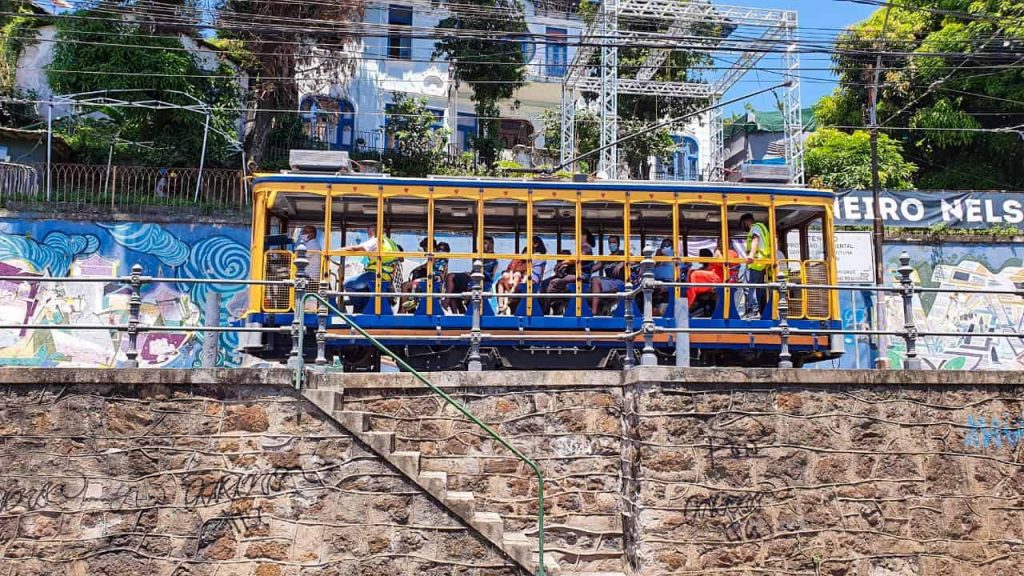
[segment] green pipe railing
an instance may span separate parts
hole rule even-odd
[[[341,311],[320,295],[312,292],[303,295],[296,306],[296,313],[298,329],[297,340],[298,359],[294,366],[296,373],[296,382],[300,382],[304,368],[303,347],[305,305],[308,300],[317,300],[322,310],[327,309],[335,314],[382,353],[393,358],[397,365],[409,373],[489,435],[493,439],[532,469],[537,478],[538,488],[538,512],[537,516],[539,545],[538,550],[539,557],[537,575],[544,576],[545,572],[544,543],[545,539],[544,518],[544,484],[543,475],[538,464],[523,454],[485,423],[474,415],[461,403],[433,384],[419,372],[353,321],[347,314]]]

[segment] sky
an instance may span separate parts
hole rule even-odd
[[[749,7],[797,10],[799,31],[804,39],[822,40],[826,37],[834,37],[839,30],[862,20],[872,13],[876,7],[838,0],[727,0],[721,4]],[[804,107],[811,106],[823,96],[829,94],[835,86],[835,77],[830,68],[831,62],[826,54],[801,54],[801,100]],[[783,81],[778,73],[750,71],[726,96],[726,100]],[[775,99],[770,92],[750,99],[756,110],[776,109]],[[770,55],[761,61],[760,67],[775,69],[782,67],[776,55]],[[725,107],[726,118],[734,112],[743,112],[743,103]]]

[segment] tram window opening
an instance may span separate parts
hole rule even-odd
[[[774,262],[777,256],[778,243],[778,234],[774,227],[769,206],[762,205],[738,203],[727,205],[729,245],[740,257],[744,276],[740,280],[752,284],[763,284],[772,280],[775,272]],[[741,317],[752,320],[770,319],[772,307],[769,301],[769,292],[766,287],[751,287],[736,291],[736,295],[742,299],[742,306],[738,302],[736,308]]]

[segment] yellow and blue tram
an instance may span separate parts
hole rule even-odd
[[[798,286],[835,283],[832,211],[834,196],[830,191],[792,187],[672,182],[605,181],[593,182],[457,178],[401,178],[382,175],[286,172],[253,177],[252,277],[255,281],[294,278],[297,243],[308,243],[311,285],[343,292],[347,279],[385,263],[386,274],[375,274],[371,292],[379,294],[354,307],[350,299],[333,299],[354,321],[419,370],[464,369],[469,349],[470,307],[454,307],[434,296],[452,288],[445,276],[469,273],[475,259],[489,264],[486,292],[493,292],[514,262],[527,271],[506,297],[485,298],[481,319],[482,355],[486,368],[539,369],[618,367],[624,364],[624,342],[593,336],[621,334],[632,305],[638,328],[642,307],[640,299],[575,297],[610,284],[596,279],[617,269],[620,280],[636,282],[645,247],[655,247],[655,276],[662,281],[686,282],[690,268],[716,266],[726,281],[747,265],[746,235],[739,222],[748,213],[772,234],[770,257],[755,260],[771,282],[780,266],[786,268],[790,282],[789,325],[807,330],[840,328],[839,306],[834,292]],[[772,296],[757,318],[742,316],[746,291],[740,288],[715,287],[713,311],[687,320],[691,328],[714,329],[688,335],[691,365],[776,365],[780,346],[779,335],[742,333],[742,329],[771,327],[777,323],[777,296]],[[333,313],[328,322],[327,356],[342,359],[346,370],[376,370],[381,362],[376,350]],[[252,286],[245,323],[267,327],[291,325],[294,312],[291,292],[277,286]],[[841,336],[802,333],[789,337],[793,360],[797,366],[838,356],[842,349]],[[248,351],[264,358],[286,358],[292,342],[287,334],[264,333]],[[680,321],[676,304],[688,289],[671,286],[656,309],[656,325],[672,329]],[[545,291],[551,274],[567,271],[580,280],[559,285],[568,293],[559,307],[536,295]],[[654,344],[661,363],[675,363],[676,335],[658,332]],[[314,356],[316,314],[306,313],[308,357]],[[345,249],[366,242],[371,227],[390,240],[375,242],[368,252]],[[387,294],[412,289],[423,292],[411,305]],[[298,231],[313,227],[312,236],[298,237]],[[408,282],[418,268],[422,282]]]

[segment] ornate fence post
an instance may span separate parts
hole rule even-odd
[[[911,276],[913,269],[910,265],[910,255],[904,250],[899,257],[900,266],[897,271],[900,275],[901,294],[903,301],[904,324],[906,348],[905,370],[918,370],[922,369],[921,361],[917,354],[916,347],[916,341],[918,336],[913,314],[913,297],[915,289]]]
[[[327,303],[323,300],[318,300],[318,310],[317,314],[318,320],[317,331],[315,336],[317,349],[317,354],[315,362],[318,366],[324,367],[327,364],[326,353],[327,327],[328,313]],[[329,284],[322,280],[319,284],[319,293],[321,297],[329,290]]]
[[[642,329],[644,340],[644,345],[641,357],[641,366],[657,366],[657,360],[653,344],[655,329],[653,302],[653,297],[656,284],[653,272],[655,265],[653,248],[649,247],[644,250],[644,259],[641,263],[643,300],[643,314]]]
[[[624,368],[628,370],[634,367],[635,358],[633,329],[634,321],[633,303],[634,297],[633,291],[634,286],[631,280],[625,283],[624,290],[627,295],[623,300],[624,309],[623,314],[627,337],[626,344],[626,356],[624,360]]]
[[[307,284],[306,269],[309,263],[305,246],[301,243],[296,249],[296,257],[294,261],[295,270],[294,283],[293,321],[291,326],[292,346],[288,363],[289,367],[295,370],[301,370],[304,366],[302,337],[305,329],[304,320],[305,295]]]
[[[127,331],[128,339],[128,346],[126,352],[127,359],[126,364],[127,368],[139,368],[138,357],[138,340],[140,319],[142,278],[143,268],[140,264],[136,263],[132,267],[129,283],[130,287],[129,314]]]
[[[788,314],[789,310],[788,295],[788,280],[785,264],[779,267],[777,276],[779,295],[778,309],[779,319],[778,327],[780,336],[780,352],[778,364],[778,368],[793,368],[789,347],[790,328],[788,324]]]
[[[483,262],[478,259],[473,261],[473,270],[471,276],[472,283],[471,308],[472,317],[470,349],[467,367],[468,371],[475,372],[482,371],[482,362],[480,353],[481,337],[481,319],[483,300],[482,292],[484,283]]]

